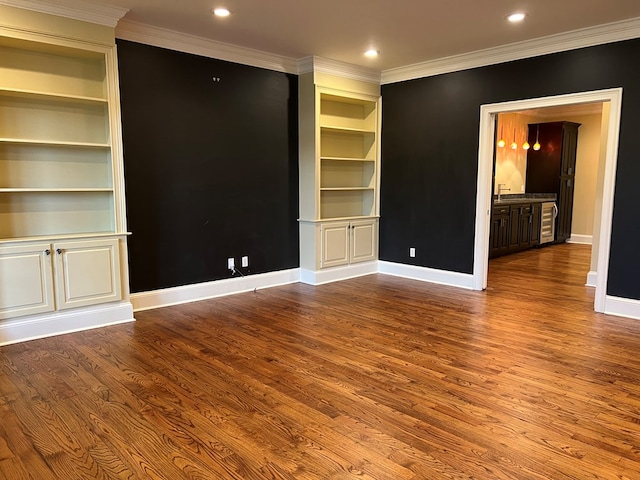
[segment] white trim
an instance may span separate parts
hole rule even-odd
[[[300,275],[299,269],[292,269],[232,278],[182,286],[132,294],[130,296],[134,311],[139,311],[181,304],[260,289],[298,282]]]
[[[115,33],[117,38],[178,51],[242,64],[281,72],[298,74],[298,62],[294,59],[248,48],[241,47],[196,36],[177,32],[124,19],[118,23]]]
[[[584,244],[592,245],[593,241],[593,236],[591,235],[587,235],[571,234],[570,238],[566,241],[569,243]]]
[[[597,272],[593,271],[589,271],[587,275],[587,279],[585,285],[586,286],[591,287],[595,287],[597,283]]]
[[[379,261],[379,272],[385,274],[415,280],[467,289],[473,289],[473,275],[466,274],[411,265],[383,261]]]
[[[348,279],[371,274],[378,273],[378,261],[363,262],[350,265],[327,268],[316,271],[304,269],[300,269],[300,282],[311,285],[319,285]]]
[[[55,5],[53,2],[44,0],[0,0],[0,4],[44,13],[107,26],[113,28],[117,25],[118,22],[130,9],[111,5],[103,5],[90,2],[84,2],[64,0],[56,0]]]
[[[302,74],[314,72],[320,72],[349,79],[362,81],[371,83],[380,84],[381,78],[381,71],[372,69],[339,61],[316,56],[310,56],[298,60],[298,67],[297,74]]]
[[[626,317],[640,320],[640,300],[636,300],[616,297],[610,296],[606,296],[606,300],[605,304],[604,313],[612,315]]]
[[[577,30],[477,51],[438,59],[382,71],[382,84],[387,84],[474,68],[576,49],[631,39],[640,37],[640,17]]]
[[[46,314],[22,317],[4,321],[0,325],[0,346],[63,334],[71,333],[134,321],[132,304],[128,302],[121,302],[116,304],[107,304],[75,309],[71,311],[62,311]]]
[[[489,227],[492,197],[491,176],[493,165],[494,122],[496,114],[544,107],[595,102],[610,102],[609,128],[606,149],[601,222],[599,237],[600,241],[598,254],[597,279],[594,309],[599,312],[604,312],[605,306],[611,235],[611,229],[620,126],[622,88],[611,89],[500,103],[481,106],[480,115],[477,194],[473,278],[473,288],[479,290],[487,287]]]

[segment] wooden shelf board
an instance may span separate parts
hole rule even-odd
[[[20,145],[35,145],[50,146],[54,147],[58,146],[63,147],[107,149],[111,148],[110,144],[106,143],[71,142],[47,140],[21,139],[10,138],[0,138],[0,144],[5,143]]]
[[[106,98],[92,97],[55,93],[40,91],[35,91],[18,89],[4,88],[0,88],[0,96],[6,96],[27,98],[42,99],[64,102],[99,104],[107,104],[108,102]]]
[[[81,193],[104,192],[114,192],[114,188],[0,188],[0,193]]]

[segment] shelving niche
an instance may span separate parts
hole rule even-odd
[[[335,267],[348,267],[377,259],[380,104],[379,86],[360,81],[350,81],[328,75],[302,75],[300,82],[301,149],[300,154],[300,219],[302,280],[314,284],[321,275],[318,271]],[[339,279],[339,274],[331,279]]]
[[[80,234],[112,233],[116,231],[114,214],[115,206],[106,63],[104,52],[8,37],[0,37],[0,239],[5,241],[35,237],[64,236]]]
[[[72,331],[134,320],[129,296],[124,187],[114,29],[110,27],[7,6],[0,6],[3,23],[0,27],[0,345]]]

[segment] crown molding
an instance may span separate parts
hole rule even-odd
[[[381,77],[381,84],[387,84],[491,65],[549,54],[620,41],[632,39],[640,37],[640,17],[632,19],[572,31],[540,38],[443,58],[392,69],[384,70]]]
[[[298,60],[298,74],[314,72],[320,72],[345,78],[372,83],[380,84],[381,78],[381,72],[376,70],[335,60],[314,56],[310,56]]]
[[[64,0],[58,0],[54,3],[49,1],[41,0],[0,0],[0,5],[15,7],[68,18],[97,24],[114,28],[118,22],[129,10],[125,8],[107,5],[100,5],[89,2],[85,2]]]
[[[172,50],[204,56],[271,70],[294,74],[298,74],[298,64],[294,59],[212,40],[201,37],[181,33],[124,19],[118,23],[115,33],[117,38],[169,49]]]

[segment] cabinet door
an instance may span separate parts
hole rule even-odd
[[[520,246],[520,205],[512,205],[510,210],[509,231],[509,238],[508,251],[515,251],[519,250]]]
[[[332,267],[332,266],[345,265],[349,263],[349,242],[350,222],[333,222],[326,224],[322,224],[321,229],[321,268]]]
[[[53,282],[51,264],[51,244],[34,244],[25,246],[0,247],[0,319],[33,314],[49,312],[54,310]]]
[[[364,220],[360,221],[355,221],[351,222],[351,244],[350,259],[351,263],[375,260],[377,249],[377,224],[376,220]]]
[[[519,212],[519,216],[520,230],[519,234],[520,238],[520,242],[519,245],[521,249],[529,248],[531,240],[532,219],[531,212],[531,205],[525,205],[520,207]]]
[[[542,203],[536,203],[531,205],[531,218],[530,216],[531,224],[531,238],[530,245],[533,246],[540,244],[541,224],[541,211]]]
[[[120,267],[118,239],[102,239],[87,241],[61,242],[54,244],[56,289],[58,309],[72,308],[120,300],[122,296],[120,277]]]

